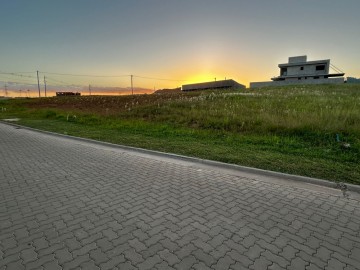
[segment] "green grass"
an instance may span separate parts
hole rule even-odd
[[[360,184],[360,91],[360,87],[355,85],[320,85],[318,86],[294,86],[237,91],[213,92],[209,91],[189,93],[109,97],[67,97],[0,101],[0,109],[5,106],[7,110],[0,113],[0,118],[19,117],[21,124],[41,129],[115,143],[215,160],[259,168],[338,181]],[[351,144],[349,148],[344,147],[345,143]]]

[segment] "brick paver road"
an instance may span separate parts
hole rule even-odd
[[[0,269],[233,269],[360,269],[360,205],[358,200],[344,197],[339,193],[253,179],[214,168],[205,169],[195,164],[185,164],[174,159],[163,160],[118,148],[49,135],[5,125],[0,123]]]

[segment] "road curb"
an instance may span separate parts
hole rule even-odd
[[[116,144],[85,138],[62,134],[38,129],[0,120],[0,123],[16,127],[17,128],[26,129],[41,133],[43,133],[58,137],[66,138],[70,138],[74,140],[93,143],[96,144],[135,152],[145,154],[155,155],[161,157],[176,159],[215,167],[225,169],[230,169],[243,172],[254,174],[259,174],[265,176],[274,177],[282,179],[290,180],[308,183],[320,186],[323,186],[331,188],[339,189],[339,182],[332,182],[328,180],[321,179],[289,174],[261,169],[216,161],[208,160],[204,159],[157,151]],[[340,183],[345,185],[347,190],[350,191],[355,192],[360,194],[360,185],[357,185],[345,183]]]

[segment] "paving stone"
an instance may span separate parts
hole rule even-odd
[[[282,270],[285,268],[283,268],[279,265],[275,263],[273,263],[266,269],[271,270]]]
[[[255,258],[254,264],[250,266],[250,269],[260,270],[263,269],[265,270],[268,269],[269,266],[272,265],[272,262],[268,260],[263,256],[260,257],[256,259]]]
[[[213,264],[215,263],[215,258],[208,253],[205,253],[203,250],[199,249],[198,249],[193,252],[192,251],[192,255],[198,260],[196,261],[203,262],[205,264],[209,267]]]
[[[146,245],[142,242],[141,242],[136,238],[133,239],[129,241],[130,246],[131,246],[138,252],[143,251],[141,250],[145,250],[147,249]]]
[[[149,257],[153,256],[158,253],[162,250],[164,250],[164,247],[159,243],[157,243],[153,245],[145,250],[140,252],[140,253],[143,257],[145,259]]]
[[[138,264],[139,269],[142,270],[153,269],[155,265],[161,262],[162,261],[159,255],[154,255],[156,256],[149,257],[144,261],[142,263]]]
[[[234,263],[236,264],[231,265],[229,269],[234,270],[248,270],[249,268],[250,267],[246,267],[242,264],[238,262]]]
[[[42,256],[37,260],[26,264],[26,269],[40,269],[42,265],[47,264],[45,263],[56,261],[54,254],[47,254],[49,255]]]
[[[217,263],[213,266],[214,269],[219,270],[225,270],[230,268],[230,265],[234,264],[235,262],[230,256],[227,256],[220,258]]]
[[[76,250],[72,252],[73,256],[74,257],[81,256],[87,254],[89,254],[90,251],[95,249],[97,248],[96,243],[90,243],[90,244],[83,246],[79,249]]]
[[[112,258],[104,263],[100,264],[100,269],[103,270],[109,270],[113,269],[120,264],[125,262],[126,260],[124,256],[123,255],[119,255],[117,256]]]
[[[25,266],[20,262],[22,261],[15,261],[17,262],[12,262],[8,263],[6,269],[9,270],[20,270],[25,269]]]
[[[124,250],[124,254],[125,258],[129,260],[132,264],[136,265],[144,261],[144,259],[141,254],[139,254],[136,250],[131,248],[125,251]]]
[[[79,267],[80,267],[81,264],[91,261],[91,260],[88,254],[84,255],[83,255],[75,257],[72,261],[66,262],[63,266],[64,269],[73,269]]]
[[[85,262],[80,265],[80,269],[87,270],[100,270],[100,267],[97,266],[94,261],[90,260],[92,261],[89,261]]]
[[[26,249],[21,252],[21,257],[23,261],[23,262],[25,265],[29,262],[34,261],[37,259],[37,253],[33,250],[35,249]]]
[[[333,270],[337,269],[338,270],[344,269],[347,265],[345,263],[341,262],[338,260],[334,258],[331,258],[328,262],[328,264],[326,268],[326,269]]]
[[[268,260],[271,262],[276,264],[277,265],[278,265],[284,269],[286,268],[286,267],[289,263],[289,261],[284,258],[285,257],[280,256],[276,253],[274,253],[268,250],[266,250],[266,251],[262,253],[262,257],[263,256]]]
[[[180,262],[179,258],[173,253],[166,249],[164,250],[163,250],[158,253],[161,259],[162,258],[164,260],[171,266]]]
[[[214,167],[200,168],[194,163],[189,166],[181,161],[146,155],[108,146],[39,133],[25,129],[19,129],[0,123],[0,201],[0,270],[17,269],[157,269],[341,269],[356,269],[360,263],[360,200],[345,198],[325,189],[320,192],[308,188],[251,179]]]
[[[191,268],[197,261],[195,257],[191,255],[184,258],[180,261],[181,262],[177,264],[173,267],[179,270],[191,269]]]
[[[289,269],[297,270],[306,269],[306,266],[310,264],[309,263],[298,257],[291,261],[290,267],[289,265],[288,268]]]
[[[318,267],[318,266],[312,263],[309,263],[311,264],[307,266],[306,269],[307,270],[322,270],[326,268],[324,268]]]
[[[179,259],[181,259],[185,257],[190,255],[193,251],[197,249],[193,244],[189,244],[189,245],[183,247],[177,251],[175,253]]]
[[[163,261],[163,262],[160,263],[154,266],[156,267],[153,269],[162,270],[175,270],[175,268],[171,267],[168,263]]]
[[[316,254],[314,254],[314,257],[316,257],[325,262],[327,262],[330,258],[331,253],[332,255],[332,251],[329,250],[325,247],[321,246],[321,247],[317,249]]]
[[[191,242],[197,247],[201,249],[205,252],[209,252],[213,250],[215,248],[209,244],[205,242],[200,239],[197,239]],[[220,243],[219,245],[221,245]]]
[[[289,246],[284,247],[282,251],[279,255],[283,257],[285,257],[283,258],[289,261],[293,259],[294,257],[295,259],[296,253],[299,251],[292,247],[293,246],[287,245]]]
[[[177,241],[173,241],[169,239],[164,239],[160,241],[161,245],[165,248],[171,251],[174,251],[180,249],[179,245],[175,242]]]
[[[59,263],[55,261],[51,261],[51,262],[46,263],[42,266],[44,270],[60,270],[64,269],[59,265]]]
[[[259,257],[260,255],[260,254],[265,250],[258,245],[256,243],[254,246],[250,247],[248,251],[244,254],[247,256],[252,260],[253,260]]]
[[[64,264],[66,262],[73,260],[72,254],[66,249],[65,248],[63,249],[58,250],[55,252],[55,256],[58,260],[60,264]]]
[[[99,265],[105,262],[109,261],[109,259],[107,255],[99,248],[98,248],[94,250],[91,250],[89,254],[90,254],[90,258],[94,261],[96,265]]]

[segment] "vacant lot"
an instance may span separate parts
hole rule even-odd
[[[188,93],[126,96],[98,96],[66,97],[0,101],[0,107],[7,108],[0,113],[0,118],[19,117],[20,124],[67,134],[139,147],[193,156],[260,168],[338,181],[344,181],[360,184],[360,97],[360,85],[321,85],[319,86],[300,86],[269,88],[257,90],[228,91],[216,92],[209,91]]]

